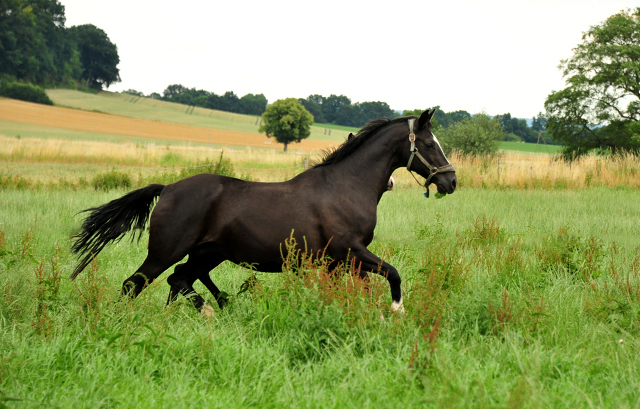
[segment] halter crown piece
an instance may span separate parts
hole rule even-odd
[[[439,167],[432,166],[419,152],[415,144],[416,136],[414,132],[414,126],[415,118],[408,119],[409,129],[409,140],[411,143],[410,150],[411,154],[407,165],[407,169],[419,185],[426,188],[425,197],[429,199],[429,187],[430,181],[435,174],[455,171],[455,167],[449,163],[446,165]],[[414,156],[417,156],[420,161],[429,169],[430,173],[425,182],[424,185],[421,185],[413,173],[410,169]]]

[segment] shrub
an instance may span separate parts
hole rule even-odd
[[[444,151],[448,154],[454,150],[466,155],[474,155],[478,156],[495,155],[498,150],[499,143],[504,137],[503,127],[497,118],[491,118],[484,113],[480,113],[446,128],[440,130],[440,140]]]
[[[54,104],[42,88],[31,84],[13,82],[0,85],[0,96],[31,102],[50,105]]]
[[[123,188],[130,188],[132,184],[129,175],[125,173],[112,170],[111,171],[101,174],[96,175],[91,181],[91,185],[93,186],[95,190],[102,190],[107,191],[112,189]]]

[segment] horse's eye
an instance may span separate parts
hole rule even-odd
[[[427,149],[432,149],[434,148],[434,144],[432,143],[427,143],[426,145]]]

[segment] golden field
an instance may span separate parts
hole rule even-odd
[[[218,159],[222,150],[201,146],[173,145],[160,146],[155,144],[119,143],[31,138],[20,138],[0,136],[0,173],[23,177],[36,182],[47,184],[63,179],[72,183],[81,177],[90,177],[97,172],[113,169],[145,176],[163,170],[192,166],[200,161]],[[450,159],[457,167],[459,187],[526,189],[580,189],[595,186],[625,187],[640,188],[640,175],[638,158],[631,155],[611,157],[589,155],[569,163],[547,155],[521,155],[507,154],[490,158],[467,157],[453,154]],[[293,152],[285,153],[280,150],[253,149],[248,146],[243,149],[223,149],[224,157],[230,159],[239,176],[243,175],[258,181],[283,181],[302,171],[305,158],[312,163],[320,158],[319,152],[307,152],[300,154]],[[400,168],[394,174],[399,188],[418,187],[404,168]]]
[[[223,145],[239,145],[257,147],[277,147],[281,145],[263,135],[252,133],[208,128],[136,118],[43,105],[8,99],[0,98],[0,120],[5,121],[61,128],[76,131],[83,131],[96,133],[113,134],[137,137]],[[292,144],[290,148],[302,151],[318,151],[332,146],[336,146],[336,142],[307,139],[298,144]]]

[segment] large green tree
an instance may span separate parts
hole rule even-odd
[[[65,22],[64,7],[58,0],[0,0],[0,76],[10,80],[22,80],[39,84],[56,84],[66,82],[70,79],[78,77],[80,72],[80,64],[75,46],[64,27]]]
[[[83,69],[81,78],[86,81],[86,85],[93,88],[109,87],[113,83],[120,81],[119,70],[116,66],[120,63],[116,45],[112,43],[106,33],[101,29],[91,24],[75,26],[69,29],[77,45]]]
[[[570,157],[586,153],[592,150],[608,150],[612,152],[627,151],[640,152],[640,7],[634,10],[622,11],[610,17],[599,25],[594,26],[582,35],[582,43],[577,46],[572,57],[562,61],[560,67],[566,80],[567,87],[561,91],[553,92],[547,97],[545,104],[548,120],[546,124],[547,131],[551,133],[554,139],[564,145],[564,155]]]
[[[304,139],[310,136],[310,128],[313,123],[313,116],[294,98],[288,98],[277,100],[272,104],[267,106],[266,110],[262,115],[263,124],[259,127],[258,131],[265,134],[269,137],[274,137],[280,143],[284,143],[284,151],[286,152],[289,143],[299,142]]]

